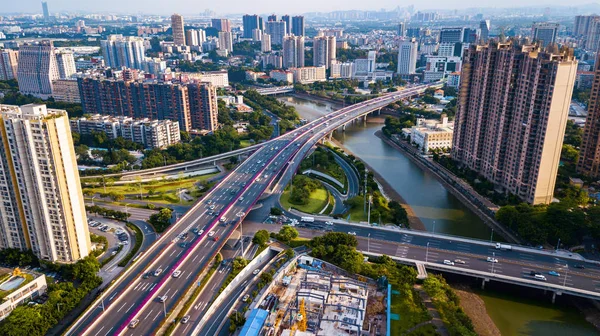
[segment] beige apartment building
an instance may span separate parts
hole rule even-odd
[[[536,45],[521,45],[509,40],[505,43],[491,43],[487,45],[470,46],[464,57],[454,130],[452,157],[483,176],[505,192],[514,194],[530,204],[546,204],[552,201],[559,161],[577,67],[577,62],[571,49],[553,46],[543,49]]]
[[[600,59],[600,53],[595,65],[594,78],[590,95],[590,99],[588,105],[588,112],[585,124],[579,158],[577,166],[577,171],[587,176],[595,178],[600,177],[600,63],[598,63]]]
[[[30,249],[41,259],[56,262],[69,263],[74,262],[88,255],[91,247],[83,198],[68,118],[66,111],[47,109],[45,105],[30,104],[25,106],[0,105],[0,186],[2,203],[0,201],[0,248]]]

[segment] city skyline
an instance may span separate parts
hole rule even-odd
[[[220,15],[240,15],[246,13],[265,15],[273,13],[278,14],[300,14],[312,12],[328,12],[339,11],[341,7],[345,10],[369,10],[376,11],[385,10],[389,11],[399,7],[415,6],[415,10],[462,10],[511,8],[554,7],[566,7],[563,2],[540,0],[529,1],[525,7],[522,2],[514,0],[504,1],[501,7],[495,6],[492,2],[484,4],[473,0],[465,1],[458,4],[439,1],[429,2],[425,4],[417,2],[405,3],[400,4],[392,0],[378,0],[374,2],[365,2],[354,0],[334,0],[325,2],[314,0],[305,1],[298,3],[288,4],[272,1],[262,2],[258,5],[240,0],[232,0],[225,3],[213,3],[210,7],[202,6],[191,8],[188,2],[180,0],[171,1],[167,3],[153,0],[147,1],[136,0],[125,2],[110,0],[98,3],[90,3],[84,4],[71,0],[47,1],[48,10],[51,15],[61,12],[86,12],[136,14],[148,14],[169,15],[176,11],[184,16],[191,15],[196,15],[207,10],[213,11]],[[1,13],[24,13],[43,14],[41,2],[36,0],[26,0],[11,5],[11,9]],[[599,6],[598,4],[583,0],[568,3],[569,7],[580,6]]]

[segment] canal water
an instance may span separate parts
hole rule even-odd
[[[377,117],[368,119],[366,124],[362,122],[357,122],[347,126],[345,132],[338,132],[333,136],[348,149],[380,174],[392,188],[400,194],[421,220],[428,230],[443,233],[487,240],[491,238],[491,230],[471,211],[465,206],[453,195],[433,176],[422,169],[401,153],[384,142],[375,135],[376,131],[381,129],[384,119]],[[302,118],[312,120],[334,110],[330,104],[318,102],[288,96],[280,99],[291,105],[295,106]]]
[[[338,133],[334,136],[346,147],[379,173],[404,199],[429,230],[444,233],[482,239],[490,239],[491,230],[471,211],[466,207],[430,174],[423,171],[409,159],[373,134],[383,126],[383,118],[376,117],[368,119],[366,124],[360,122],[349,125],[344,133]],[[569,306],[551,305],[547,299],[526,298],[522,295],[507,294],[505,290],[491,288],[476,293],[484,300],[489,315],[504,336],[523,335],[598,335],[595,330],[576,309]],[[296,108],[301,116],[309,121],[335,110],[330,104],[294,97],[286,96],[278,99]]]

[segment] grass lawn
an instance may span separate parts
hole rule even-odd
[[[211,177],[215,176],[217,173],[205,175],[176,180],[161,180],[143,183],[141,184],[143,194],[147,194],[151,191],[154,193],[161,193],[176,192],[178,188],[192,190],[196,183],[204,181]],[[140,188],[139,183],[130,183],[132,184],[106,186],[106,193],[115,192],[121,194],[140,194]],[[91,190],[97,193],[104,193],[104,187],[100,186],[90,188],[86,188],[83,190]]]
[[[364,211],[363,207],[359,207],[352,209],[348,212],[345,215],[345,220],[350,214],[350,221],[353,222],[366,222],[367,220],[367,214],[364,213]]]
[[[311,239],[306,238],[302,238],[298,237],[290,241],[287,245],[291,247],[291,248],[295,248],[300,246],[307,245],[310,240]]]
[[[422,322],[429,320],[430,318],[425,308],[420,301],[418,294],[409,286],[405,286],[405,288],[398,288],[394,287],[391,289],[399,291],[399,294],[392,294],[392,298],[391,313],[399,316],[398,320],[392,320],[390,334],[392,336],[397,336],[404,335],[405,331]]]
[[[311,193],[308,203],[305,205],[298,205],[290,203],[289,200],[290,194],[288,190],[283,193],[280,199],[282,206],[286,209],[292,207],[302,212],[307,213],[319,213],[326,206],[329,194],[327,190],[322,187]]]
[[[240,142],[240,146],[241,148],[245,148],[250,146],[254,144],[254,143],[249,140],[241,140]]]

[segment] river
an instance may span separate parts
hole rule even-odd
[[[347,126],[346,131],[335,134],[335,138],[358,157],[378,172],[394,190],[398,192],[430,231],[483,239],[490,239],[491,230],[471,211],[464,205],[430,174],[425,172],[401,153],[383,142],[373,134],[382,127],[383,119],[378,117],[368,119],[366,124],[359,122]],[[504,336],[521,335],[597,335],[594,328],[571,306],[551,305],[546,298],[528,298],[524,295],[506,294],[512,290],[490,288],[483,291],[477,291],[478,295],[484,300],[488,313]],[[330,104],[295,97],[287,96],[278,99],[296,108],[300,115],[310,121],[334,110]]]
[[[426,227],[430,231],[481,239],[490,239],[491,231],[478,216],[465,206],[453,195],[433,176],[422,169],[402,154],[376,137],[374,133],[382,127],[383,118],[375,117],[368,119],[366,124],[359,122],[348,125],[345,132],[338,132],[334,135],[337,140],[358,157],[379,173],[394,190],[400,194]],[[282,100],[291,105],[295,106],[302,118],[311,120],[334,110],[330,104],[311,101],[295,97],[283,97]]]

